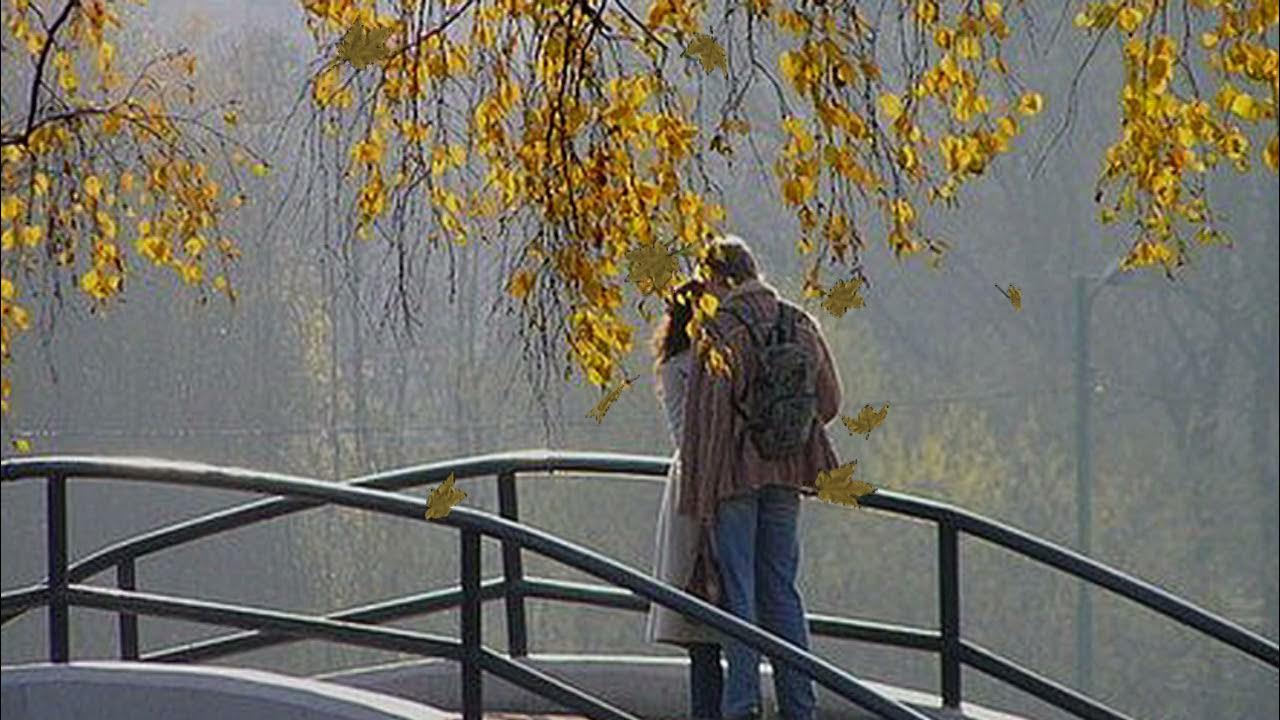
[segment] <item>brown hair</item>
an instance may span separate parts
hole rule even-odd
[[[651,348],[655,358],[655,365],[660,365],[691,346],[691,341],[685,328],[693,317],[693,306],[705,289],[704,283],[697,280],[690,280],[681,285],[674,291],[672,299],[667,301],[664,316],[651,341]],[[684,296],[684,302],[677,301],[680,296]]]
[[[708,268],[714,276],[721,278],[731,287],[746,281],[759,278],[759,271],[755,257],[743,239],[735,235],[726,235],[716,240],[707,259]]]

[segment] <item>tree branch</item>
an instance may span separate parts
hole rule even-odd
[[[38,58],[30,96],[30,100],[25,132],[22,137],[24,142],[34,127],[43,75],[50,49],[53,47],[55,35],[69,17],[72,10],[79,6],[81,0],[69,0],[48,30],[44,45]]]

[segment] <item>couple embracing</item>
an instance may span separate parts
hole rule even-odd
[[[657,388],[676,450],[657,522],[653,573],[658,579],[687,591],[806,650],[810,636],[797,580],[800,558],[798,527],[800,494],[814,495],[818,471],[834,469],[839,462],[823,427],[838,414],[842,384],[816,320],[764,282],[753,254],[740,237],[728,236],[715,241],[706,282],[691,281],[676,291],[693,299],[669,304],[653,343]],[[647,640],[684,646],[689,652],[691,717],[742,720],[761,717],[759,653],[736,640],[655,604],[648,615]],[[703,365],[685,330],[699,294],[714,294],[720,304],[707,329],[728,352],[731,376],[717,375]],[[778,662],[773,672],[781,720],[814,720],[814,683],[799,670]],[[721,675],[721,647],[727,660],[727,675]]]

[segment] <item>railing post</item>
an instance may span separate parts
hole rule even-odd
[[[461,632],[463,652],[461,680],[462,688],[463,720],[482,720],[483,710],[480,658],[481,628],[480,565],[480,534],[473,529],[463,529],[461,535],[461,581],[463,594],[461,608]]]
[[[137,614],[121,611],[119,615],[119,647],[121,660],[137,660],[139,656],[138,623]],[[132,591],[136,589],[135,562],[134,558],[130,557],[120,562],[116,567],[117,587],[122,590]]]
[[[505,603],[509,655],[514,658],[528,656],[528,647],[525,605],[522,585],[523,581],[522,554],[520,546],[515,542],[504,540],[502,544],[503,570],[506,584]],[[498,480],[499,511],[501,516],[515,522],[519,521],[517,494],[514,471],[499,473]]]
[[[960,607],[958,533],[954,523],[950,517],[944,517],[939,523],[939,595],[942,644],[941,663],[941,678],[943,705],[950,708],[958,708],[961,701],[960,625]]]
[[[66,591],[68,583],[67,576],[66,495],[66,480],[64,476],[54,475],[47,479],[46,511],[47,515],[47,560],[50,595],[49,604],[49,636],[50,662],[65,663],[69,661],[69,614]]]

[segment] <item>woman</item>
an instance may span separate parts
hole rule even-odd
[[[678,288],[653,339],[658,397],[663,404],[671,437],[677,449],[670,468],[657,522],[654,559],[654,574],[658,580],[682,589],[686,588],[692,570],[699,529],[695,519],[677,513],[680,470],[679,449],[682,437],[687,381],[695,355],[685,328],[692,318],[692,306],[705,288],[699,281],[690,281]],[[680,645],[687,649],[690,659],[690,687],[691,717],[699,719],[720,718],[722,683],[719,637],[711,628],[691,621],[670,609],[653,604],[649,612],[646,633],[648,641]]]

